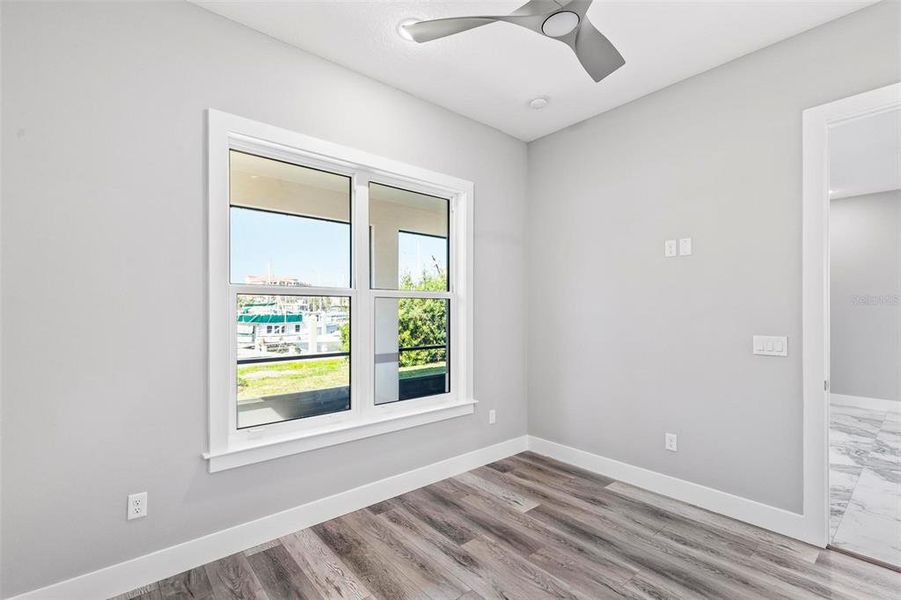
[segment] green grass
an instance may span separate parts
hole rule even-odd
[[[349,381],[349,362],[345,357],[305,360],[264,364],[254,364],[238,367],[237,373],[238,381],[238,401],[262,397],[347,386]]]
[[[344,357],[324,359],[313,359],[265,364],[255,364],[239,366],[237,370],[238,386],[238,401],[254,399],[262,397],[347,386],[349,382],[349,361]],[[399,378],[403,379],[444,373],[446,368],[444,362],[400,368]]]
[[[438,362],[434,363],[407,367],[401,367],[399,370],[399,378],[402,379],[425,376],[429,375],[444,374],[446,371],[446,367],[444,362]]]

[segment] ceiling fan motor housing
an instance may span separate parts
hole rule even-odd
[[[547,36],[555,38],[561,37],[568,34],[572,31],[579,25],[580,19],[579,15],[573,12],[564,10],[550,15],[544,22],[541,27],[543,33]]]

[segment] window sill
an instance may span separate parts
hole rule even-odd
[[[348,442],[466,415],[474,413],[475,400],[466,400],[449,404],[388,415],[377,420],[360,423],[344,424],[307,432],[284,439],[269,438],[254,443],[233,447],[219,453],[204,453],[203,457],[208,460],[209,472],[212,473],[264,461]]]

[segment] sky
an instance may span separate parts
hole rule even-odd
[[[398,239],[398,259],[399,275],[409,271],[413,276],[414,282],[418,282],[424,269],[434,274],[435,261],[445,272],[447,267],[447,247],[446,239],[422,235],[400,232]]]
[[[230,236],[231,240],[231,278],[233,283],[244,283],[246,275],[265,275],[271,271],[272,276],[295,277],[306,283],[317,286],[338,287],[350,287],[350,226],[345,223],[294,217],[231,206]]]
[[[295,277],[310,285],[332,287],[350,287],[350,226],[345,223],[283,215],[231,206],[230,238],[231,242],[231,279],[233,283],[244,283],[246,276],[270,274],[281,277]],[[447,266],[446,239],[401,233],[398,240],[398,265],[400,274],[409,271],[417,281],[423,269],[433,270],[433,255],[444,270]]]

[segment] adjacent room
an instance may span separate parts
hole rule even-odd
[[[0,600],[263,600],[794,599],[891,600],[901,597],[901,0],[0,0]]]
[[[830,131],[829,187],[830,301],[830,476],[831,502],[830,541],[833,547],[901,566],[901,466],[898,457],[901,441],[901,158],[901,110],[893,109],[841,123]]]

